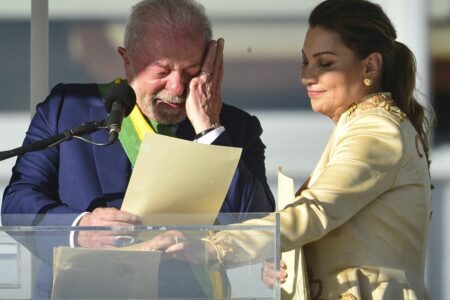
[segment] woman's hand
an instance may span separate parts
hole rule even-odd
[[[286,263],[282,260],[280,260],[280,271],[276,273],[275,270],[275,264],[269,261],[265,261],[263,264],[261,278],[264,283],[270,288],[273,289],[277,280],[279,280],[280,284],[283,284],[288,276]]]

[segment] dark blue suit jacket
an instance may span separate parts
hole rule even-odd
[[[2,205],[2,221],[5,226],[11,225],[70,226],[79,214],[100,207],[113,207],[120,208],[131,174],[131,165],[120,143],[105,147],[95,146],[75,139],[45,150],[26,153],[17,159],[9,186],[5,190]],[[273,196],[268,186],[265,173],[264,154],[265,147],[260,138],[262,128],[257,118],[237,108],[224,104],[220,117],[221,124],[225,127],[225,131],[213,144],[238,147],[243,149],[241,158],[220,212],[226,213],[267,212],[275,209]],[[37,106],[36,113],[26,134],[25,144],[44,139],[80,125],[85,122],[105,119],[108,115],[96,84],[59,84],[53,88],[46,100]],[[51,246],[68,245],[69,240],[65,237],[60,239],[55,237],[53,242],[49,241],[42,249],[33,249],[42,257],[47,257],[51,260]],[[193,140],[195,132],[187,119],[179,125],[176,133],[177,137],[188,140]],[[91,134],[86,138],[101,143],[106,142],[109,136],[106,129]],[[12,214],[27,214],[27,217],[15,218]],[[223,220],[223,222],[238,221],[235,219]]]

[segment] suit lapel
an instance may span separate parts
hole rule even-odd
[[[187,118],[182,122],[180,123],[175,133],[176,137],[181,139],[188,140],[194,140],[195,132],[191,124]]]
[[[129,161],[124,151],[120,142],[116,142],[112,145],[106,146],[93,146],[93,155],[100,185],[104,195],[106,198],[110,197],[114,198],[114,194],[125,192],[131,174]],[[96,120],[101,120],[107,117],[104,107],[92,107],[90,111],[91,119]],[[104,143],[108,141],[108,134],[107,130],[100,130],[90,135],[92,140],[99,143]]]
[[[112,145],[106,146],[92,146],[94,160],[99,182],[104,195],[107,198],[111,197],[115,199],[114,195],[125,192],[131,175],[130,163],[122,146],[118,141]],[[195,133],[191,124],[187,119],[180,123],[175,134],[177,138],[188,140],[193,140]],[[90,110],[90,114],[91,120],[101,120],[107,117],[104,107],[100,106],[101,107],[92,107]],[[99,130],[99,131],[92,133],[90,138],[95,142],[100,143],[105,143],[108,139],[108,135],[107,130]]]

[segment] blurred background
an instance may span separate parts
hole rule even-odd
[[[263,140],[267,147],[266,164],[268,178],[275,195],[277,181],[276,174],[278,165],[300,185],[308,176],[318,159],[333,128],[333,123],[324,116],[312,113],[305,90],[299,81],[302,43],[307,29],[307,17],[312,8],[321,1],[311,0],[238,0],[231,1],[201,0],[213,24],[214,36],[225,38],[225,73],[222,87],[225,102],[238,106],[259,117],[264,130]],[[0,0],[0,151],[7,150],[20,146],[36,103],[41,102],[51,87],[60,82],[107,82],[118,76],[124,76],[120,58],[116,51],[117,46],[122,46],[124,26],[131,7],[137,1],[127,0],[101,0],[91,1],[49,0],[48,71],[43,67],[41,76],[48,85],[43,93],[32,93],[30,88],[31,50],[31,0]],[[450,192],[450,91],[450,0],[377,0],[392,19],[398,31],[399,39],[410,47],[417,56],[418,68],[418,94],[421,99],[434,107],[437,117],[437,123],[434,133],[432,158],[433,196],[433,218],[429,246],[427,270],[427,284],[433,299],[450,299],[450,288],[447,284],[450,274],[450,236],[445,229],[450,227],[450,208],[448,203]],[[7,184],[15,158],[0,162],[0,193]],[[0,253],[0,269],[2,269],[2,253]]]

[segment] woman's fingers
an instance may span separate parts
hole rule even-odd
[[[269,261],[265,261],[263,264],[262,271],[262,280],[269,288],[273,288],[274,287],[277,280],[279,280],[280,284],[285,283],[288,276],[287,267],[286,263],[282,260],[280,262],[280,270],[277,272],[275,272],[275,264]]]

